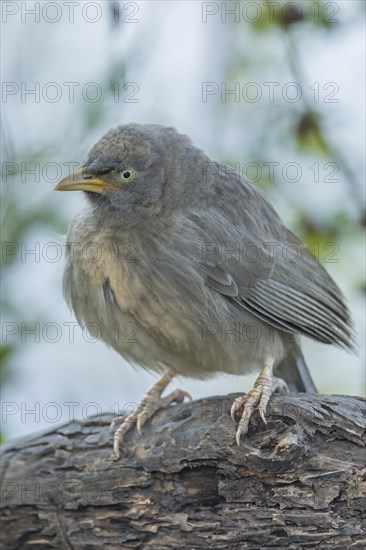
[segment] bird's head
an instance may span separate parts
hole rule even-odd
[[[104,216],[115,216],[126,226],[138,224],[143,220],[162,214],[186,202],[188,190],[186,185],[189,163],[186,152],[190,149],[197,151],[186,136],[180,134],[173,128],[150,124],[146,125],[127,124],[108,131],[91,149],[82,167],[58,183],[54,190],[63,191],[83,190],[94,207]]]

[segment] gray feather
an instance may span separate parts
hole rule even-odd
[[[91,208],[73,221],[68,240],[79,244],[72,259],[68,256],[64,279],[65,294],[81,324],[98,323],[104,340],[129,361],[150,370],[163,371],[167,368],[177,374],[205,379],[217,371],[238,374],[260,368],[269,354],[278,369],[298,391],[312,391],[314,387],[299,347],[288,343],[287,335],[305,335],[320,341],[354,349],[352,321],[341,291],[324,269],[295,235],[285,227],[278,215],[259,190],[228,166],[223,170],[223,165],[211,159],[175,130],[154,125],[129,124],[110,131],[90,151],[84,166],[103,180],[116,186],[122,170],[127,167],[135,169],[136,177],[130,184],[123,183],[117,190],[87,194]],[[93,241],[103,253],[99,262],[89,262],[82,252]],[[132,327],[136,338],[132,342],[124,333],[125,327]],[[247,327],[256,328],[258,339],[247,338]],[[289,248],[300,252],[294,260],[287,255]],[[133,247],[133,263],[125,254]],[[111,327],[119,329],[119,338]]]

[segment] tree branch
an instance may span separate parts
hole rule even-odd
[[[145,425],[143,438],[133,429],[128,433],[121,459],[117,462],[111,457],[112,435],[107,428],[113,416],[107,414],[87,422],[74,421],[46,433],[21,439],[3,446],[2,520],[4,545],[7,549],[50,548],[64,549],[136,548],[160,550],[177,548],[206,549],[329,548],[342,550],[364,548],[366,539],[362,521],[366,504],[365,459],[365,401],[359,398],[340,396],[299,395],[273,396],[269,406],[267,427],[255,413],[248,433],[239,449],[235,443],[235,426],[228,414],[234,396],[216,397],[183,404],[160,411]]]

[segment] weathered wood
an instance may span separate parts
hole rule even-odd
[[[179,405],[157,413],[145,427],[143,438],[134,429],[127,435],[124,454],[118,462],[111,457],[112,435],[108,430],[111,414],[85,423],[75,421],[43,434],[7,444],[3,449],[2,523],[4,549],[54,548],[71,550],[132,548],[161,550],[178,548],[197,549],[305,549],[316,548],[338,550],[366,548],[364,517],[366,507],[365,454],[365,402],[358,397],[301,395],[273,396],[269,405],[267,426],[254,414],[249,433],[239,449],[235,443],[235,426],[228,413],[234,395],[204,399]]]

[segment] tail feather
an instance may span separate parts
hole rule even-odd
[[[288,386],[291,392],[298,393],[303,392],[317,394],[318,392],[304,358],[300,349],[296,347],[296,349],[291,350],[279,364],[275,367],[275,375],[284,379]]]

